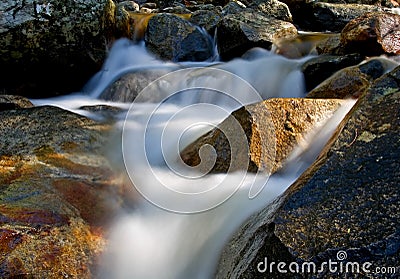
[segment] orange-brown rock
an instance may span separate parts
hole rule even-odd
[[[360,52],[366,55],[379,55],[383,53],[400,54],[400,15],[382,12],[373,12],[365,14],[351,21],[344,27],[341,33],[341,43],[345,49],[352,51]]]
[[[276,98],[243,107],[232,113],[233,117],[229,117],[218,126],[189,145],[181,153],[181,157],[185,163],[191,166],[196,166],[200,164],[201,160],[198,154],[201,147],[207,144],[212,146],[216,153],[216,161],[211,172],[225,172],[242,168],[242,162],[248,161],[248,171],[255,172],[259,170],[273,173],[282,168],[287,157],[297,144],[301,143],[305,135],[331,116],[342,104],[342,100],[335,100],[283,98]],[[243,131],[247,139],[247,147],[242,145],[234,151],[235,157],[231,159],[231,147],[242,144],[239,134]],[[236,121],[240,124],[242,131],[236,131],[229,128]],[[212,156],[212,150],[203,151],[202,159]]]

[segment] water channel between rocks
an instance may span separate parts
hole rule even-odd
[[[264,50],[253,50],[243,59],[237,59],[223,63],[218,62],[184,63],[177,64],[161,62],[145,51],[144,46],[132,44],[126,40],[121,40],[116,43],[102,69],[87,85],[82,92],[52,99],[32,100],[35,105],[55,105],[97,119],[99,115],[80,109],[84,105],[104,105],[122,108],[116,120],[115,129],[121,132],[122,137],[112,145],[114,149],[109,154],[122,154],[120,164],[125,166],[128,174],[135,187],[143,196],[134,212],[123,212],[111,229],[110,246],[104,258],[108,265],[99,273],[105,278],[211,278],[215,272],[221,250],[232,234],[248,217],[265,207],[285,191],[313,161],[355,101],[351,100],[344,101],[339,109],[330,118],[321,120],[301,144],[292,151],[289,163],[281,170],[273,174],[261,171],[254,173],[243,170],[224,173],[209,174],[198,172],[196,168],[186,166],[180,159],[179,152],[198,137],[216,127],[234,111],[243,106],[271,98],[300,98],[305,96],[304,81],[299,66],[310,57],[291,60]],[[132,104],[119,101],[114,102],[102,100],[104,90],[124,74],[156,70],[168,74],[158,79],[140,93]],[[231,162],[236,159],[233,153]]]

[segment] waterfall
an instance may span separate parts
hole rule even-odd
[[[332,118],[320,125],[323,132],[308,138],[308,149],[295,149],[291,156],[290,165],[281,172],[271,175],[267,173],[248,173],[243,171],[229,172],[225,174],[206,174],[184,165],[179,156],[179,151],[193,140],[215,127],[233,111],[242,106],[273,97],[303,97],[305,93],[303,77],[300,68],[305,59],[290,60],[265,50],[255,49],[242,56],[229,62],[171,63],[160,61],[145,50],[144,46],[122,39],[115,43],[101,71],[90,80],[82,92],[61,98],[33,101],[36,105],[53,104],[80,113],[79,106],[86,104],[106,104],[125,108],[124,116],[115,124],[116,130],[123,130],[122,145],[114,144],[110,154],[122,152],[126,170],[133,184],[142,197],[134,211],[122,213],[111,228],[109,248],[103,259],[104,267],[98,272],[102,278],[172,278],[176,279],[195,278],[212,278],[216,268],[221,250],[232,234],[248,217],[266,206],[285,191],[313,161],[355,101],[349,101],[338,110]],[[113,103],[97,99],[106,87],[126,73],[152,69],[166,69],[170,73],[153,82],[142,91],[132,104]],[[148,95],[155,96],[152,102],[147,102]]]

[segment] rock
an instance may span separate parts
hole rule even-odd
[[[24,108],[29,108],[33,107],[33,104],[26,98],[21,96],[11,95],[0,95],[0,111],[7,110],[19,109]]]
[[[311,59],[307,61],[303,64],[301,69],[304,75],[306,86],[307,92],[311,91],[315,87],[340,69],[358,64],[365,58],[359,54],[350,54],[348,55],[339,56],[329,55],[321,55]]]
[[[326,40],[322,41],[316,45],[316,50],[318,54],[322,54],[339,55],[343,55],[346,53],[342,51],[340,47],[340,33],[334,33]]]
[[[245,5],[239,1],[231,1],[223,7],[223,15],[226,15],[239,13],[244,11],[246,7],[246,5]]]
[[[323,31],[340,32],[345,26],[348,23],[353,19],[359,17],[368,12],[374,12],[391,11],[391,9],[373,5],[353,4],[326,3],[322,2],[312,2],[304,7],[304,18],[305,24],[301,24],[302,26],[304,25],[309,29],[315,31]]]
[[[250,4],[249,8],[256,9],[268,17],[271,17],[285,21],[291,22],[293,21],[292,16],[288,7],[286,4],[277,0],[256,0],[258,1],[254,1]]]
[[[348,23],[341,32],[341,45],[348,51],[356,51],[369,56],[375,56],[383,53],[396,54],[400,54],[400,31],[399,27],[400,23],[400,15],[380,12],[376,12],[374,13],[367,13],[362,16],[355,19]]]
[[[273,52],[284,56],[288,58],[300,58],[309,55],[317,54],[317,48],[321,48],[321,46],[328,44],[328,41],[337,36],[339,36],[338,34],[324,33],[307,33],[305,34],[299,34],[293,38],[284,38],[275,40],[272,48]],[[340,42],[339,38],[337,44],[338,46]]]
[[[112,30],[114,30],[114,18],[115,6],[112,0],[68,0],[30,1],[3,1],[0,5],[0,60],[2,65],[1,70],[2,81],[0,87],[10,94],[22,95],[37,98],[50,95],[55,95],[79,90],[87,80],[91,76],[99,69],[106,55],[107,45],[112,38]]]
[[[0,218],[1,227],[0,232],[0,278],[14,278],[20,276],[39,276],[44,278],[69,276],[79,278],[93,278],[99,258],[106,245],[106,226],[119,211],[126,200],[124,196],[130,192],[124,186],[103,154],[109,143],[110,125],[101,124],[70,112],[54,107],[45,106],[24,109],[4,111],[0,112],[0,132],[2,136],[0,140]]]
[[[222,10],[216,8],[212,10],[198,10],[194,12],[193,13],[190,19],[190,22],[205,29],[209,34],[214,35],[216,27],[221,19],[222,19]]]
[[[217,43],[222,59],[230,59],[241,55],[251,48],[256,47],[270,48],[274,41],[283,38],[295,37],[297,34],[297,28],[291,23],[267,17],[257,12],[241,12],[243,13],[230,14],[223,17],[217,27]]]
[[[273,173],[280,169],[284,164],[287,157],[296,145],[303,141],[305,135],[313,129],[317,125],[328,119],[341,104],[341,100],[327,100],[297,99],[291,98],[281,99],[277,98],[268,100],[252,105],[246,106],[232,113],[232,116],[238,121],[246,136],[248,145],[248,149],[241,146],[240,149],[235,151],[235,161],[231,163],[231,150],[240,139],[240,133],[231,127],[236,127],[232,124],[233,118],[228,118],[222,122],[219,126],[208,133],[202,136],[184,149],[181,153],[181,157],[185,163],[191,166],[196,166],[200,164],[199,149],[206,144],[211,145],[215,150],[217,156],[215,164],[210,172],[227,172],[231,164],[239,163],[249,161],[248,171],[255,172],[259,170]],[[201,157],[207,158],[211,157],[211,153],[203,153]],[[231,170],[236,170],[234,166]]]
[[[339,98],[339,99],[352,97],[357,98],[370,86],[373,81],[382,75],[387,71],[392,69],[399,64],[396,62],[382,58],[373,58],[367,62],[359,65],[346,68],[339,71],[323,82],[309,93],[308,92],[307,98]]]
[[[300,266],[304,263],[313,262],[319,269],[323,262],[333,261],[344,264],[357,262],[361,266],[368,261],[372,265],[367,267],[371,272],[377,267],[399,267],[400,237],[400,201],[398,193],[398,186],[400,182],[400,161],[398,157],[399,141],[400,67],[378,79],[360,99],[341,126],[329,145],[325,148],[317,161],[274,203],[251,217],[235,234],[222,254],[216,278],[258,278],[265,275],[269,278],[286,278],[276,268],[278,261],[284,261],[287,269],[290,262],[297,262]],[[331,273],[325,268],[323,273],[312,273],[323,278],[364,278],[365,274],[352,272],[344,273]],[[272,272],[260,273],[257,268],[263,261],[276,262]],[[294,274],[298,278],[308,278],[309,273],[301,274],[288,273],[291,279]],[[348,257],[341,261],[338,256],[344,256],[344,251]]]
[[[212,42],[206,33],[201,31],[198,27],[183,19],[175,15],[169,14],[158,14],[149,20],[145,36],[146,47],[154,53],[157,54],[160,58],[175,61],[202,61],[206,60],[212,56],[213,52]]]
[[[120,102],[133,102],[137,96],[145,87],[158,78],[168,73],[168,70],[153,70],[143,71],[132,73],[127,74],[123,76],[119,79],[113,83],[101,94],[99,98],[109,101]],[[152,101],[151,97],[150,95],[148,101]]]

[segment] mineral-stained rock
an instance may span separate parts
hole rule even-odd
[[[307,96],[309,98],[338,98],[342,99],[351,97],[356,98],[362,94],[370,85],[373,81],[382,75],[387,71],[391,70],[399,64],[396,62],[382,58],[373,58],[367,62],[359,65],[342,69],[334,74],[311,91]]]
[[[362,16],[355,19],[348,23],[341,32],[341,45],[348,51],[356,51],[369,56],[379,55],[384,53],[395,54],[400,54],[400,15],[381,12],[377,12],[373,13],[367,13]]]
[[[243,12],[224,16],[217,27],[217,42],[220,54],[223,59],[228,59],[239,56],[251,48],[256,47],[270,48],[274,41],[281,38],[288,38],[297,36],[297,30],[295,26],[289,22],[267,17],[258,12]]]
[[[161,58],[176,61],[202,61],[206,60],[212,56],[213,50],[212,42],[206,33],[201,31],[199,28],[188,21],[172,14],[157,14],[149,20],[145,36],[146,47]]]
[[[259,171],[275,172],[282,167],[289,154],[297,144],[301,143],[307,133],[330,117],[341,104],[340,100],[289,99],[281,99],[277,98],[246,106],[232,113],[233,118],[229,117],[216,128],[201,137],[184,149],[181,153],[181,159],[190,166],[196,166],[200,164],[199,150],[203,146],[208,144],[214,147],[217,157],[212,172],[224,172],[242,167],[241,163],[237,168],[234,164],[249,161],[248,170],[254,172]],[[247,139],[248,149],[239,142],[241,132],[232,128],[234,119],[237,120]],[[237,144],[242,145],[234,152],[235,158],[231,161],[231,150]],[[207,158],[212,155],[203,152],[202,157]]]
[[[79,90],[87,79],[99,69],[106,55],[107,45],[112,38],[112,32],[114,28],[114,14],[115,6],[112,0],[72,0],[62,1],[58,0],[38,1],[26,0],[28,1],[2,1],[0,5],[0,55],[2,80],[0,86],[10,93],[38,97],[50,94],[54,95]]]
[[[78,278],[93,278],[98,259],[106,244],[105,237],[106,225],[119,211],[123,202],[124,193],[130,195],[124,189],[119,177],[114,172],[107,159],[102,155],[108,143],[110,127],[56,107],[46,106],[14,110],[0,111],[0,211],[0,278],[54,278],[68,276]]]
[[[277,262],[282,261],[286,263],[286,270],[291,262],[295,262],[301,267],[303,263],[314,263],[318,270],[329,261],[345,265],[349,263],[358,263],[360,270],[363,264],[369,262],[367,269],[372,272],[377,267],[395,267],[399,271],[400,235],[400,197],[398,193],[400,180],[400,163],[398,151],[400,147],[400,109],[400,66],[394,70],[378,79],[360,99],[317,160],[276,202],[253,216],[239,229],[223,252],[216,278],[310,278],[310,273],[288,273],[288,277],[278,271]],[[333,272],[326,270],[317,274],[323,278],[365,278],[365,273],[353,272],[349,268],[347,273]],[[276,264],[270,273],[269,265],[273,260]],[[393,273],[388,278],[396,278],[397,274]],[[266,258],[268,262],[266,271],[264,264]]]

